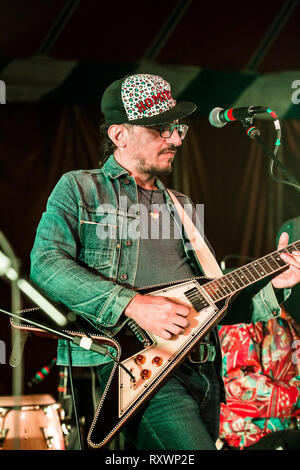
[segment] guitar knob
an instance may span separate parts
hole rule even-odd
[[[141,365],[145,363],[146,359],[144,355],[140,354],[136,356],[135,361],[137,365]]]
[[[144,380],[149,379],[151,375],[151,371],[148,369],[143,369],[140,374],[142,379]]]
[[[152,360],[152,364],[156,365],[157,366],[163,365],[162,364],[163,361],[161,357],[157,356],[155,356]]]

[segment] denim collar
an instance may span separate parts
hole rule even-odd
[[[125,175],[129,176],[129,172],[116,161],[113,154],[112,154],[104,164],[102,168],[103,172],[108,176],[114,179],[118,178],[121,176]],[[164,184],[164,183],[157,178],[156,179],[156,184],[159,189],[167,190]],[[172,205],[172,201],[167,192],[166,197],[166,202],[170,205]]]
[[[118,164],[118,163],[115,159],[113,153],[104,164],[102,168],[103,172],[108,176],[115,179],[123,175],[128,175],[128,171],[125,168]]]

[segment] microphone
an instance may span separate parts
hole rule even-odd
[[[268,108],[261,106],[248,106],[250,107],[234,108],[224,109],[217,107],[212,110],[209,115],[209,121],[211,125],[215,127],[220,128],[224,126],[229,122],[233,122],[237,120],[241,121],[244,119],[253,117],[254,115],[267,112]]]

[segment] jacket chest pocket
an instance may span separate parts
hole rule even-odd
[[[90,267],[97,269],[109,268],[112,265],[115,252],[117,237],[117,225],[109,223],[105,220],[93,221],[80,220],[80,238],[81,246],[79,258]]]

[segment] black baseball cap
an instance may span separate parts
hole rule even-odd
[[[148,74],[135,74],[126,76],[113,82],[105,91],[102,97],[101,106],[101,110],[107,125],[128,123],[134,125],[141,125],[143,126],[161,124],[185,117],[191,114],[197,109],[194,103],[185,101],[177,102],[172,97],[170,84],[160,76]]]

